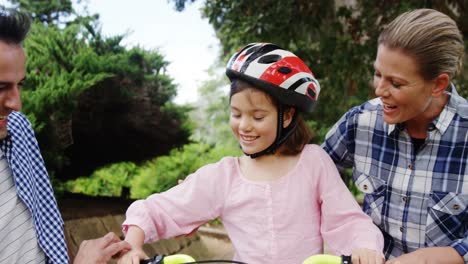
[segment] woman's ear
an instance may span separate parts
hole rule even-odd
[[[438,97],[442,95],[448,87],[450,82],[448,74],[444,73],[443,73],[436,77],[433,89],[432,90],[432,96],[434,97]]]
[[[291,123],[293,119],[295,111],[295,108],[291,107],[284,111],[283,116],[283,128],[284,128],[288,127]]]

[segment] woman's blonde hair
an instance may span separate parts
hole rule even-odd
[[[444,73],[448,74],[451,79],[456,78],[461,71],[464,53],[464,44],[462,35],[454,20],[441,12],[431,9],[418,9],[401,14],[387,25],[380,35],[377,43],[391,49],[397,49],[414,58],[418,66],[420,73],[425,80],[434,80],[439,74]]]

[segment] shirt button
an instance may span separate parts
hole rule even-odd
[[[430,125],[429,123],[428,130],[428,131],[432,131],[436,129],[436,127],[432,122]]]
[[[413,165],[411,164],[409,164],[408,167],[408,169],[412,170],[413,169]]]
[[[453,207],[454,210],[459,210],[460,208],[461,207],[457,204],[454,204]]]
[[[404,202],[407,202],[407,196],[403,196],[402,199]]]
[[[400,227],[400,232],[403,232],[403,227]]]
[[[363,187],[364,190],[368,190],[368,185],[366,184],[364,184]]]

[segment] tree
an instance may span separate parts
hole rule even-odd
[[[125,161],[141,162],[168,153],[171,149],[187,142],[191,128],[185,124],[187,108],[174,105],[172,101],[177,91],[172,79],[165,74],[168,63],[157,50],[147,50],[137,47],[128,49],[119,44],[125,36],[103,37],[100,31],[98,15],[77,14],[68,0],[46,1],[11,1],[24,11],[30,12],[34,20],[30,34],[23,45],[28,56],[27,75],[23,90],[23,111],[31,120],[39,141],[46,164],[50,174],[63,180],[92,173],[97,168],[114,162]]]
[[[276,1],[272,0],[250,1],[206,0],[202,12],[203,16],[209,19],[222,45],[221,59],[226,61],[233,52],[251,42],[271,42],[294,52],[305,61],[319,81],[322,88],[315,111],[306,117],[309,125],[315,132],[314,142],[318,143],[322,142],[328,130],[350,107],[360,104],[374,96],[372,84],[372,65],[376,55],[378,37],[384,25],[403,12],[415,8],[434,8],[451,16],[459,25],[466,41],[468,34],[468,17],[466,13],[468,7],[464,0],[452,0],[448,1],[438,0],[381,1],[365,0],[348,1],[342,0],[331,1],[325,0],[306,0]],[[468,96],[468,69],[465,64],[464,74],[457,80],[458,89],[461,95]],[[189,0],[173,0],[177,10],[182,11]],[[344,173],[344,181],[351,184],[349,173]]]
[[[375,58],[378,36],[384,25],[399,14],[410,9],[426,7],[441,10],[454,18],[459,24],[466,39],[468,28],[465,1],[460,0],[446,1],[419,1],[415,0],[405,1],[383,1],[361,0],[353,1],[353,5],[344,5],[351,1],[305,0],[281,1],[268,0],[251,1],[206,0],[202,13],[213,26],[222,45],[222,56],[224,60],[237,49],[251,42],[271,42],[293,51],[307,63],[320,82],[322,89],[319,98],[319,103],[314,113],[308,117],[319,122],[318,129],[329,127],[350,107],[361,103],[373,96],[372,81],[372,63]],[[466,80],[462,77],[459,81],[459,89],[464,96],[468,95]],[[185,0],[174,0],[176,7],[183,10]]]
[[[10,0],[10,2],[20,9],[29,13],[30,13],[33,18],[45,24],[57,24],[61,22],[60,19],[69,17],[74,12],[71,0],[37,0],[33,1],[27,0]]]
[[[101,168],[89,177],[79,178],[73,181],[69,181],[62,187],[66,190],[90,195],[109,195],[120,196],[123,188],[130,188],[131,198],[144,198],[151,194],[164,191],[177,184],[177,181],[194,172],[203,165],[219,161],[222,157],[240,155],[241,151],[235,138],[232,134],[229,124],[229,102],[226,79],[212,67],[209,72],[211,78],[203,83],[198,89],[200,96],[190,113],[190,118],[193,128],[193,132],[190,138],[192,142],[181,147],[171,150],[168,155],[160,156],[134,167],[125,162]]]
[[[233,135],[229,123],[230,112],[229,111],[229,86],[223,72],[217,72],[216,69],[219,69],[219,65],[215,65],[209,71],[210,79],[204,81],[198,89],[199,99],[194,103],[195,105],[194,109],[190,114],[190,119],[194,122],[193,127],[193,132],[191,136],[191,139],[197,142],[202,142],[213,146],[222,144],[223,145],[238,148],[238,144]]]

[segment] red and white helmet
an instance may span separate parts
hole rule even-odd
[[[270,43],[251,43],[238,51],[231,57],[227,65],[226,74],[231,80],[238,79],[245,81],[266,92],[272,96],[282,104],[286,105],[293,106],[305,112],[311,112],[320,92],[320,87],[319,83],[315,78],[312,72],[302,60],[294,54],[275,45]]]

